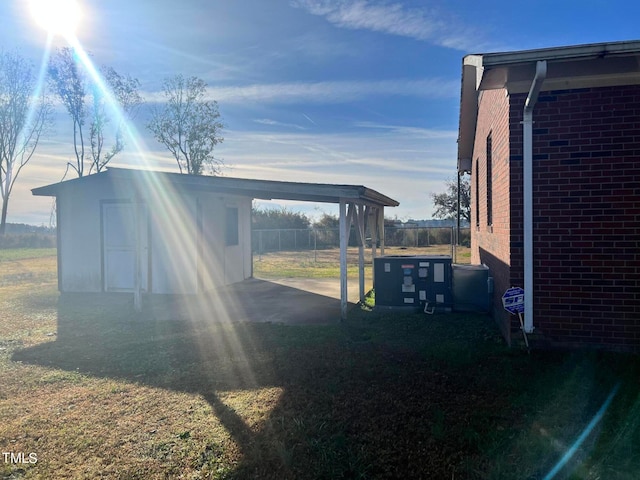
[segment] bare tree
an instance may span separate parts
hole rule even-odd
[[[105,79],[110,88],[114,98],[118,101],[121,111],[127,117],[120,117],[116,119],[117,123],[114,142],[109,150],[104,151],[105,131],[110,118],[107,114],[105,92],[98,88],[94,88],[93,95],[93,115],[90,132],[91,153],[92,163],[90,172],[95,168],[96,172],[100,172],[109,162],[112,158],[124,149],[123,133],[124,121],[134,119],[142,102],[139,92],[140,83],[137,79],[130,76],[122,76],[110,67],[104,67],[103,74]]]
[[[85,174],[85,160],[88,156],[90,163],[88,173],[99,172],[119,153],[125,148],[122,133],[123,122],[133,119],[142,101],[139,92],[139,81],[133,77],[120,75],[113,68],[107,67],[103,68],[103,78],[111,92],[106,92],[103,87],[88,77],[77,61],[72,48],[61,48],[52,56],[49,66],[49,78],[55,92],[61,100],[73,122],[73,140],[76,162],[67,164],[81,177]],[[117,123],[111,148],[105,147],[105,137],[108,132],[108,127],[113,117],[112,113],[119,109],[125,116],[115,115]],[[117,102],[118,109],[109,104],[110,97]],[[85,127],[88,115],[90,122],[88,136]],[[86,108],[90,100],[92,106]]]
[[[80,178],[84,175],[85,142],[83,129],[85,122],[85,101],[86,93],[84,76],[76,62],[71,48],[61,48],[51,58],[48,70],[50,81],[55,92],[61,100],[73,122],[73,133],[76,164],[68,163],[77,173]]]
[[[48,122],[51,112],[51,104],[46,101],[43,91],[40,95],[36,95],[37,85],[32,65],[17,53],[0,52],[0,195],[2,199],[2,210],[0,220],[0,235],[4,235],[6,227],[6,220],[10,195],[20,172],[32,157]]]
[[[164,83],[164,93],[166,101],[161,108],[157,107],[153,110],[151,119],[147,126],[157,140],[167,148],[175,158],[181,173],[197,175],[203,174],[204,167],[208,165],[211,174],[217,175],[224,163],[220,160],[215,158],[213,152],[216,145],[222,142],[223,138],[220,134],[224,126],[220,119],[217,102],[206,100],[206,82],[196,77],[185,78],[181,75],[177,75],[168,79]]]
[[[457,217],[458,199],[458,184],[457,179],[445,181],[447,191],[443,193],[432,193],[431,195],[435,208],[434,217],[442,219],[454,219]],[[470,182],[468,177],[460,177],[460,217],[470,223]]]

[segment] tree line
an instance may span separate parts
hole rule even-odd
[[[255,204],[252,209],[252,228],[257,230],[262,229],[306,229],[310,228],[325,229],[339,229],[339,220],[337,216],[324,213],[317,221],[313,222],[306,215],[291,210],[285,207],[279,208],[258,208]],[[468,176],[461,176],[460,181],[450,179],[445,181],[446,191],[439,193],[432,193],[431,197],[434,205],[433,217],[446,220],[456,220],[458,213],[458,200],[460,204],[460,220],[467,225],[471,222],[470,199],[470,181]],[[398,221],[385,217],[385,226],[394,226]],[[458,196],[458,183],[460,187],[460,196]]]
[[[18,53],[0,51],[0,195],[2,202],[0,218],[0,236],[5,234],[9,200],[19,174],[32,158],[40,141],[53,124],[54,98],[63,106],[70,120],[70,136],[73,149],[72,161],[67,163],[64,178],[70,170],[79,177],[100,172],[126,147],[126,125],[136,117],[143,102],[138,79],[129,75],[123,75],[111,67],[87,68],[72,48],[59,48],[51,55],[47,69],[47,80],[43,85],[38,81],[33,64]],[[179,74],[166,79],[163,84],[164,101],[151,107],[151,116],[146,126],[156,140],[168,150],[177,163],[180,173],[196,175],[219,173],[224,162],[214,156],[214,147],[224,140],[221,134],[224,127],[216,100],[207,99],[207,84],[201,79]]]
[[[308,216],[303,213],[293,211],[285,207],[277,208],[260,208],[254,204],[252,207],[252,228],[256,230],[267,229],[295,229],[299,230],[312,228],[327,229],[335,229],[339,228],[339,220],[337,216],[324,213],[317,221],[312,221]]]

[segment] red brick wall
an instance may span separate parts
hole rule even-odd
[[[546,92],[542,92],[534,110],[533,190],[534,194],[534,323],[537,332],[553,343],[602,346],[615,349],[640,350],[640,86],[628,86]],[[522,112],[526,94],[510,96],[510,196],[510,221],[511,283],[522,284]],[[479,235],[475,246],[481,248],[487,239]],[[478,122],[479,141],[484,130]]]
[[[510,317],[502,308],[501,295],[511,284],[509,268],[510,262],[510,229],[509,206],[510,202],[509,151],[509,100],[505,90],[491,90],[483,92],[480,98],[473,158],[471,187],[472,205],[471,231],[472,263],[487,263],[494,280],[493,315],[509,343],[511,331],[509,327]],[[492,186],[492,225],[487,224],[487,139],[491,134]],[[477,219],[475,203],[477,182],[479,186],[479,219]]]

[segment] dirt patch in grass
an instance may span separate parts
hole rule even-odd
[[[46,340],[45,333],[56,332],[56,312],[57,290],[55,283],[57,278],[56,263],[56,256],[49,256],[40,258],[35,253],[33,258],[22,258],[18,260],[6,260],[0,261],[0,327],[0,355],[7,347],[2,344],[11,341],[19,341],[21,345],[29,345]],[[21,257],[29,257],[28,252],[23,252]]]
[[[0,262],[0,288],[7,287],[15,288],[20,287],[33,288],[38,285],[50,284],[57,279],[57,274],[56,267],[57,263],[55,257],[48,256],[43,258],[14,260],[10,261],[7,260]]]

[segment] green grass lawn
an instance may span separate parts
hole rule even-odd
[[[622,385],[612,403],[557,478],[631,479],[640,477],[640,361],[634,356],[595,352],[528,352],[506,347],[490,318],[480,315],[383,314],[363,309],[352,310],[347,324],[304,326],[218,322],[213,316],[182,316],[171,321],[155,319],[152,309],[134,315],[128,300],[118,304],[69,298],[59,302],[55,284],[55,257],[2,262],[3,271],[23,270],[26,274],[0,287],[0,451],[37,454],[37,463],[13,464],[0,461],[0,478],[235,479],[433,478],[438,479],[542,479],[575,442],[617,384]]]
[[[339,248],[318,250],[280,251],[261,254],[254,253],[254,275],[260,278],[290,278],[295,277],[318,278],[339,278],[340,272],[339,261]],[[388,247],[384,250],[386,255],[451,255],[451,247],[447,245],[438,245],[430,247],[418,247],[412,248]],[[358,278],[358,248],[349,246],[347,254],[348,276],[352,278]],[[456,259],[457,263],[470,263],[470,249],[466,247],[458,247]],[[367,276],[371,278],[371,252],[368,248],[365,252],[365,271]]]
[[[47,257],[51,257],[56,255],[56,248],[13,248],[11,249],[0,249],[0,262]]]

